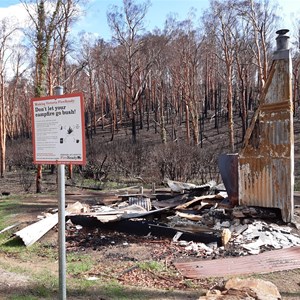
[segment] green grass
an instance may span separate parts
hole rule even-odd
[[[2,258],[7,256],[7,260],[1,259],[0,264],[0,268],[18,274],[27,275],[31,280],[27,287],[19,289],[10,289],[6,299],[11,300],[20,300],[57,299],[59,290],[58,267],[58,249],[49,243],[45,242],[37,242],[29,247],[25,247],[22,241],[18,238],[12,236],[16,228],[0,234],[0,254]],[[95,300],[101,298],[115,300],[122,300],[153,299],[153,293],[159,298],[166,293],[175,293],[170,291],[149,290],[125,286],[120,283],[115,279],[111,278],[103,278],[100,276],[98,280],[87,280],[85,275],[94,268],[97,263],[96,259],[91,254],[81,253],[67,253],[66,257],[67,263],[66,277],[67,285],[67,293],[68,299],[78,299],[75,297],[83,297],[87,299]],[[22,199],[18,197],[1,198],[0,207],[0,230],[17,222],[17,216],[20,212],[24,213],[28,207],[22,203]],[[139,268],[157,273],[166,272],[165,266],[162,263],[154,261],[147,261],[138,263]],[[12,264],[12,258],[15,262]]]
[[[20,204],[20,198],[15,196],[11,196],[9,197],[1,198],[0,205],[0,230],[4,229],[5,228],[10,225],[9,223],[14,220],[14,223],[17,223],[16,212],[17,214],[20,210],[19,206]]]
[[[154,261],[147,261],[143,262],[140,262],[138,263],[138,267],[143,270],[148,270],[154,272],[161,272],[165,270],[165,266],[160,262]]]
[[[0,231],[14,224],[18,223],[18,214],[21,210],[20,203],[20,198],[15,196],[12,196],[1,199],[0,204]],[[12,236],[12,232],[15,228],[10,229],[0,234],[0,252],[16,253],[20,253],[24,247],[20,239]]]
[[[77,276],[90,270],[93,266],[94,261],[92,260],[91,256],[82,254],[77,254],[69,253],[67,256],[67,272],[68,274],[73,276]]]
[[[32,290],[32,294],[39,297],[43,297],[45,298],[49,297],[55,293],[58,289],[59,282],[57,277],[46,270],[43,271],[33,275],[34,280],[36,283],[33,289]]]
[[[34,296],[26,295],[11,295],[13,296],[8,296],[8,298],[6,299],[11,300],[38,300],[39,298]]]
[[[120,285],[117,281],[113,280],[105,286],[104,292],[109,295],[110,295],[116,299],[122,299],[123,295],[125,294],[124,291],[124,287]]]

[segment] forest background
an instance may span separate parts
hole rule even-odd
[[[191,12],[185,20],[177,20],[175,15],[167,17],[163,28],[147,32],[144,23],[151,3],[131,0],[123,0],[119,6],[111,6],[107,11],[107,22],[112,32],[112,39],[107,41],[82,32],[76,38],[69,33],[76,24],[89,0],[20,0],[27,14],[27,23],[25,27],[9,17],[2,19],[0,25],[0,176],[5,177],[7,172],[16,171],[21,174],[22,183],[27,190],[31,187],[33,180],[29,174],[36,173],[36,192],[42,192],[42,165],[34,166],[33,161],[31,135],[32,131],[30,102],[32,98],[52,95],[55,86],[63,86],[65,94],[82,92],[84,96],[87,155],[87,166],[70,168],[69,177],[74,177],[74,173],[101,183],[113,181],[140,180],[144,183],[161,182],[166,178],[199,183],[218,178],[217,160],[220,154],[237,152],[242,147],[244,137],[253,113],[258,106],[271,64],[280,17],[277,13],[278,4],[273,1],[244,0],[210,1],[209,7],[198,16]],[[299,106],[299,75],[300,59],[298,38],[293,38],[290,43],[293,65],[293,100],[295,117]],[[54,172],[54,166],[45,166],[49,172]],[[300,23],[294,25],[300,29]]]

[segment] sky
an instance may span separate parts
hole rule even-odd
[[[209,7],[209,0],[151,0],[151,5],[145,19],[145,23],[147,30],[151,31],[155,28],[163,29],[165,20],[170,13],[175,14],[178,20],[183,20],[187,18],[191,8],[198,18],[201,16],[203,10]],[[112,5],[122,6],[122,0],[90,0],[85,8],[87,12],[85,16],[77,23],[73,30],[76,32],[84,31],[90,33],[109,41],[111,37],[111,32],[108,26],[106,15],[108,9]],[[279,10],[283,18],[278,29],[285,28],[290,29],[290,36],[296,36],[293,20],[299,20],[295,17],[300,15],[300,0],[270,0],[277,2],[281,8]],[[19,0],[0,0],[0,17],[5,16],[16,15],[20,18],[26,15],[20,4]]]
[[[200,16],[202,10],[209,7],[209,0],[151,0],[151,5],[146,15],[145,22],[146,28],[150,31],[156,28],[163,29],[165,21],[170,13],[175,14],[178,20],[182,20],[187,17],[191,9],[199,16]],[[108,26],[107,21],[106,14],[111,5],[122,6],[122,0],[92,0],[88,6],[87,16],[85,18],[78,26],[84,25],[83,27],[87,29],[86,31],[91,32],[97,28],[99,29],[101,37],[106,40],[111,38],[111,32]],[[97,25],[95,26],[95,23],[91,22],[91,20],[97,20]]]

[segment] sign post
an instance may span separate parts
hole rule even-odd
[[[59,292],[60,300],[66,300],[66,258],[65,235],[65,164],[58,164],[58,224],[59,228],[58,233],[59,258]],[[55,89],[55,95],[63,95],[63,87],[57,86]]]
[[[59,300],[66,300],[66,258],[65,235],[65,164],[85,164],[86,158],[85,153],[84,116],[83,99],[82,94],[75,94],[63,95],[63,87],[59,86],[55,88],[55,96],[31,99],[32,113],[34,164],[56,164],[58,167],[58,222],[59,230],[58,234],[59,254]]]

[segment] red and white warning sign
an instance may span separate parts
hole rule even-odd
[[[85,164],[86,160],[85,140],[84,117],[84,111],[83,96],[80,92],[76,94],[57,95],[39,98],[34,98],[31,100],[32,110],[33,143],[34,161],[35,164]]]

